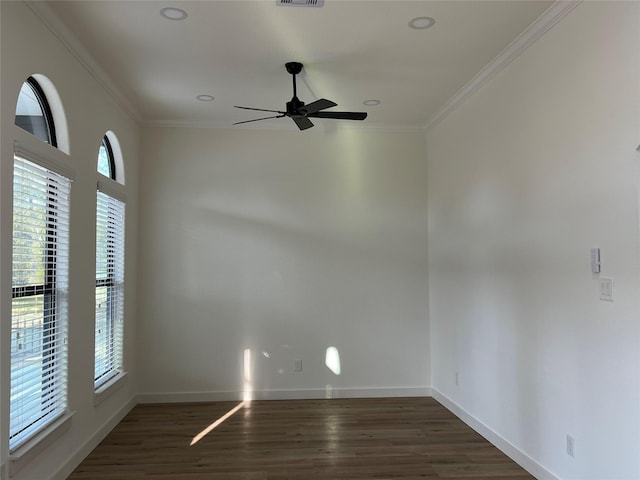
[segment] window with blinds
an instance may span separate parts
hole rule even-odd
[[[98,389],[122,370],[123,348],[124,269],[124,227],[125,207],[124,203],[98,190],[97,196],[96,243],[96,281],[95,344],[95,388]]]
[[[13,451],[67,411],[67,316],[70,179],[16,154],[14,158],[13,204],[11,358],[9,448]]]

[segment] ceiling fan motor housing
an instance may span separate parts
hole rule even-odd
[[[289,116],[302,116],[303,114],[298,110],[306,104],[294,96],[290,101],[286,103],[286,114]]]

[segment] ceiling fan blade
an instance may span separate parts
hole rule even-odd
[[[273,113],[285,114],[285,112],[281,111],[272,110],[255,108],[251,107],[235,106],[234,107],[236,108],[249,110],[256,111],[272,112]]]
[[[350,120],[363,120],[367,118],[367,112],[317,112],[308,114],[308,117],[321,118],[339,119]]]
[[[301,116],[293,116],[291,117],[296,124],[300,130],[304,130],[313,127],[314,125],[307,117]]]
[[[237,122],[232,124],[232,125],[236,125],[240,124],[253,122],[263,120],[277,118],[281,118],[285,116],[284,114],[280,115],[266,117],[255,119],[244,121]]]
[[[300,113],[307,115],[313,113],[336,106],[338,105],[334,102],[326,99],[320,99],[308,104],[303,106],[299,108]]]

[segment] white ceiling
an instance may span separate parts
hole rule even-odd
[[[368,111],[366,125],[392,127],[423,127],[442,111],[448,101],[554,3],[549,1],[480,1],[326,0],[323,8],[279,7],[274,0],[188,1],[75,1],[35,2],[31,4],[84,59],[139,120],[148,123],[226,127],[235,122],[265,116],[259,112],[234,109],[234,104],[282,111],[292,95],[291,77],[283,67],[287,61],[300,61],[306,66],[298,81],[298,96],[306,103],[326,97],[339,105],[332,110]],[[276,127],[296,128],[289,118],[247,124],[233,128]],[[183,21],[167,20],[160,15],[160,9],[170,6],[180,7],[189,14]],[[433,27],[423,30],[409,29],[408,22],[418,16],[431,16],[437,21]],[[216,97],[213,102],[199,102],[195,97],[201,93]],[[378,99],[382,104],[372,107],[362,105],[366,99]],[[314,119],[314,124],[336,121]]]

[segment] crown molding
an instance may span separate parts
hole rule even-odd
[[[583,0],[557,0],[539,17],[506,47],[451,98],[447,102],[441,109],[436,112],[423,127],[428,130],[435,126],[468,98],[486,84],[496,75],[507,67],[513,61],[577,6]]]
[[[43,23],[58,39],[71,54],[83,67],[131,118],[138,122],[141,122],[141,116],[138,110],[134,105],[122,92],[111,79],[89,52],[76,37],[64,24],[57,15],[51,8],[46,1],[26,0],[26,4]]]

